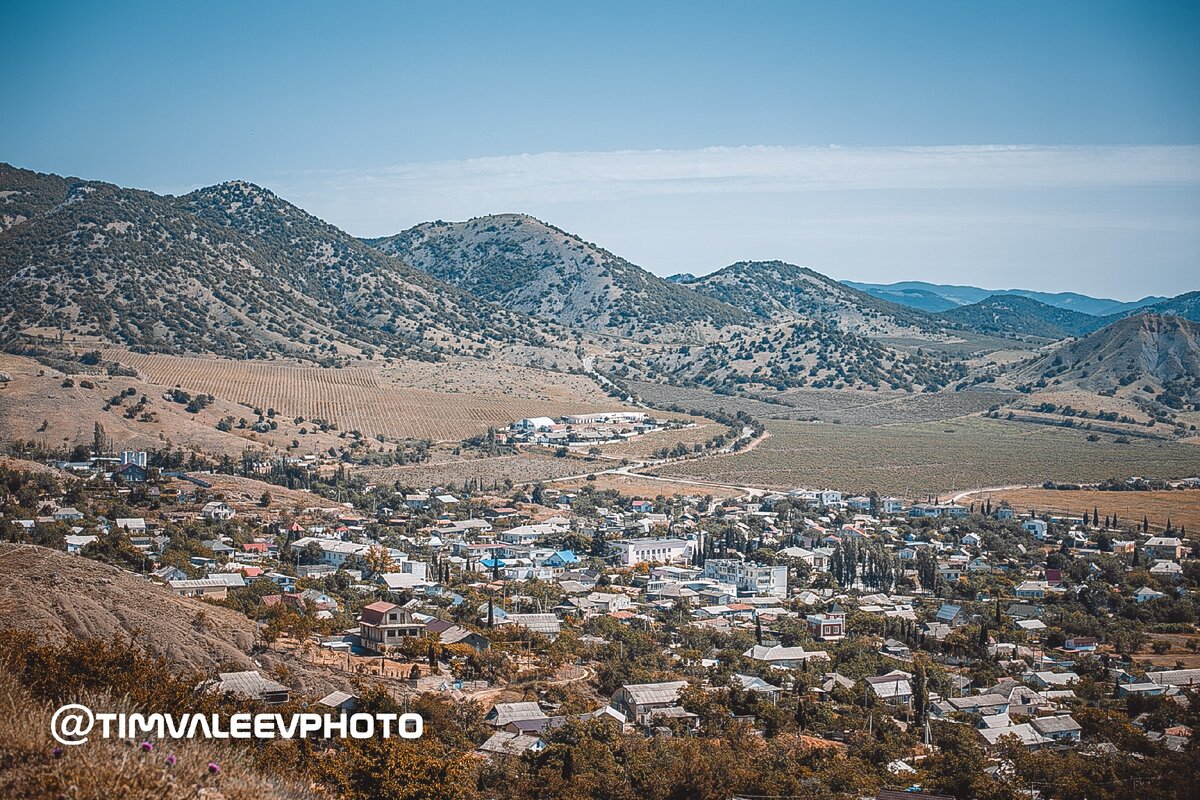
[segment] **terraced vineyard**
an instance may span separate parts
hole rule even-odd
[[[1111,435],[1101,435],[1098,441],[1088,441],[1087,432],[971,417],[947,421],[867,427],[770,420],[766,425],[772,436],[751,452],[675,464],[663,468],[658,474],[772,488],[831,487],[845,491],[894,493],[916,499],[984,486],[1039,484],[1045,481],[1086,482],[1133,475],[1170,478],[1200,475],[1200,447],[1193,444],[1132,440],[1127,444],[1118,444]]]
[[[951,419],[985,410],[994,404],[1002,405],[1018,395],[1013,392],[973,389],[960,392],[946,391],[931,394],[882,391],[845,391],[794,389],[776,393],[754,392],[721,395],[700,387],[673,386],[634,381],[630,386],[647,402],[664,407],[674,406],[707,411],[722,410],[728,413],[744,411],[759,419],[815,420],[866,426]]]
[[[562,458],[547,455],[522,453],[517,455],[483,458],[467,458],[414,465],[360,469],[356,473],[375,483],[384,484],[399,482],[402,486],[425,487],[438,485],[458,487],[469,481],[487,488],[503,485],[507,479],[515,484],[581,474],[610,465],[585,461],[578,457]]]
[[[332,369],[280,362],[250,361],[131,353],[112,349],[104,357],[135,368],[144,380],[161,386],[211,394],[220,398],[263,409],[273,408],[286,417],[300,417],[336,422],[340,429],[398,438],[428,438],[438,441],[458,440],[526,416],[553,416],[613,409],[613,403],[579,393],[547,393],[544,386],[531,385],[523,398],[514,394],[437,391],[403,385],[403,370],[392,370],[386,375],[371,366]],[[552,381],[560,377],[547,372],[543,381]]]

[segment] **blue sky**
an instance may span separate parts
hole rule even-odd
[[[658,272],[706,272],[740,258],[783,258],[843,278],[878,281],[915,279],[1056,290],[1077,289],[1124,298],[1200,287],[1200,6],[1194,3],[596,3],[109,3],[4,3],[0,37],[6,121],[0,128],[0,161],[173,193],[231,178],[253,179],[358,236],[390,234],[423,220],[509,211],[531,212]]]

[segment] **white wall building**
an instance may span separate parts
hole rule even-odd
[[[610,546],[618,557],[618,563],[624,566],[631,566],[642,563],[672,563],[689,561],[693,554],[695,542],[677,539],[665,539],[644,538],[610,542]]]
[[[774,566],[754,564],[732,559],[709,559],[704,566],[703,576],[735,585],[741,592],[755,594],[764,594],[780,597],[787,597],[788,568],[783,565]]]

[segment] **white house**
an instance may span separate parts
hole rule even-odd
[[[771,566],[744,562],[736,559],[710,559],[704,564],[703,577],[734,585],[743,592],[754,594],[764,594],[782,598],[787,596],[788,569],[785,565]]]
[[[235,510],[223,502],[217,501],[213,501],[206,504],[201,510],[201,514],[205,519],[223,521],[233,519],[236,515]]]
[[[624,566],[632,566],[642,563],[672,563],[689,561],[693,554],[694,542],[680,539],[665,539],[644,538],[610,542],[610,546],[617,555],[618,563]]]
[[[526,418],[516,421],[511,427],[513,431],[526,434],[551,430],[555,424],[553,419],[546,417],[537,417],[533,418]]]
[[[1047,523],[1039,519],[1030,519],[1021,524],[1022,529],[1031,534],[1039,541],[1045,540],[1047,533]]]

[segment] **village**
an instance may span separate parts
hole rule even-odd
[[[1196,541],[1168,521],[1120,520],[1096,507],[1071,518],[998,504],[921,501],[811,489],[720,499],[701,494],[635,497],[588,487],[567,490],[537,483],[502,494],[455,494],[442,487],[371,487],[379,501],[369,513],[345,503],[279,508],[269,494],[228,496],[212,487],[213,476],[150,468],[142,451],[60,467],[89,475],[87,481],[43,482],[35,500],[25,488],[4,495],[4,537],[112,563],[177,596],[237,608],[259,624],[260,643],[402,698],[433,693],[453,703],[477,703],[489,734],[475,743],[480,759],[511,759],[542,752],[566,722],[597,722],[630,736],[716,737],[736,723],[763,737],[791,727],[816,746],[843,752],[862,729],[890,731],[887,772],[902,785],[935,753],[945,725],[971,738],[996,769],[1005,769],[1014,745],[1028,752],[1126,753],[1131,725],[1145,746],[1191,753],[1200,670],[1197,598],[1200,570]],[[511,435],[572,444],[611,434],[603,426],[652,427],[644,415],[602,419],[520,420]],[[252,671],[217,675],[215,687],[266,704],[288,703],[292,691],[278,676]],[[333,709],[353,708],[357,694],[340,689],[310,699]],[[1192,482],[1179,484],[1180,496],[1196,491]]]

